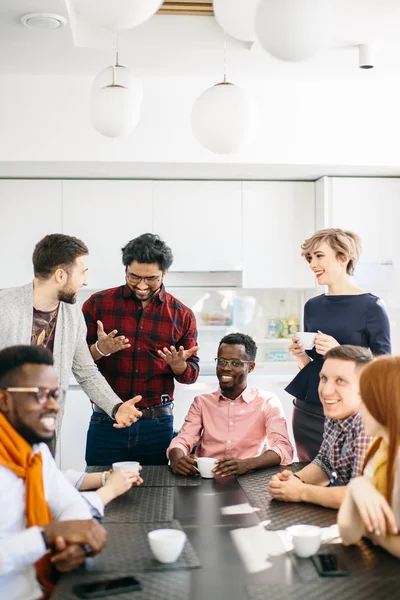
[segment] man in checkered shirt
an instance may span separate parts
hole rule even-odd
[[[338,509],[345,496],[346,486],[351,479],[360,475],[366,451],[371,441],[365,434],[361,417],[358,412],[361,400],[359,394],[359,378],[361,369],[374,358],[369,349],[356,346],[340,345],[333,348],[326,353],[323,367],[320,372],[319,395],[324,409],[325,419],[324,438],[318,454],[310,464],[295,474],[287,470],[276,475],[270,480],[269,491],[275,499],[290,502],[308,502]]]

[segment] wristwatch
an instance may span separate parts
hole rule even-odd
[[[112,410],[111,416],[115,421],[115,416],[118,410],[123,403],[124,402],[120,402],[120,403],[115,405]]]

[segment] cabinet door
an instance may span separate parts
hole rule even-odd
[[[243,249],[244,255],[243,278],[243,286],[249,288],[315,288],[314,278],[305,259],[301,257],[301,243],[315,232],[315,214],[314,183],[308,182],[243,182]]]
[[[0,180],[0,288],[17,286],[27,283],[33,279],[32,256],[34,245],[47,234],[61,232],[61,182],[49,180]]]
[[[174,262],[170,271],[227,271],[242,270],[241,195],[241,182],[211,181],[162,181],[154,183],[154,232],[160,235],[172,249],[174,256]]]
[[[88,287],[95,289],[102,289],[121,285],[125,280],[121,257],[121,248],[130,240],[143,233],[152,232],[152,181],[87,180],[63,181],[63,232],[81,238],[89,248]]]
[[[85,459],[86,437],[92,410],[90,401],[88,397],[79,386],[69,387],[67,395],[60,436],[58,444],[58,461],[61,469],[64,470],[72,469],[83,472],[86,466]]]
[[[398,221],[397,217],[400,200],[400,179],[382,178],[331,178],[330,183],[330,194],[331,226],[352,230],[360,236],[363,250],[360,261],[362,263],[375,264],[389,261],[393,259],[393,249],[398,246]]]

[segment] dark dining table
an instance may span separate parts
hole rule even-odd
[[[108,505],[102,522],[108,533],[107,551],[97,557],[87,559],[85,566],[75,572],[63,575],[52,598],[56,600],[72,600],[77,598],[73,591],[76,584],[134,575],[140,582],[143,590],[105,596],[106,600],[262,600],[331,600],[392,599],[400,597],[399,561],[367,540],[349,548],[329,541],[321,546],[320,552],[333,552],[340,555],[349,575],[344,577],[320,577],[310,559],[299,559],[291,550],[268,558],[268,567],[255,573],[246,568],[232,536],[232,531],[257,526],[273,531],[280,531],[291,525],[302,523],[330,527],[336,522],[337,511],[308,504],[282,503],[272,499],[268,491],[268,482],[273,475],[281,470],[278,466],[237,477],[206,479],[184,477],[172,474],[168,466],[144,466],[142,473],[145,485],[131,490]],[[159,528],[182,529],[188,537],[182,554],[175,563],[165,565],[157,562],[152,556],[147,539],[147,532]],[[251,505],[256,511],[241,515],[227,507]],[[107,467],[88,467],[88,471],[103,471]],[[303,465],[295,464],[290,468],[297,470]]]

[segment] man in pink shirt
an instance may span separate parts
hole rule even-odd
[[[217,458],[217,465],[214,471],[216,475],[225,476],[240,475],[252,470],[281,464],[288,465],[292,463],[293,449],[288,438],[287,425],[280,401],[276,395],[247,385],[247,375],[254,370],[257,347],[251,336],[239,333],[233,333],[224,337],[219,344],[216,372],[221,387],[213,393],[197,396],[191,406],[179,433],[172,441],[167,451],[172,470],[176,473],[184,475],[197,475],[196,456],[203,456]],[[192,449],[196,446],[195,455],[191,455]]]

